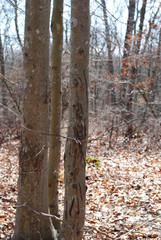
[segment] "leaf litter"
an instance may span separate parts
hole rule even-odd
[[[107,149],[107,139],[103,139],[90,142],[88,146],[88,158],[100,160],[98,167],[91,161],[88,160],[86,174],[87,191],[86,198],[86,219],[83,239],[89,240],[90,239],[117,239],[161,239],[161,154],[159,150],[151,148],[145,145],[141,139],[133,139],[127,142],[121,142],[119,138],[115,144],[115,148]],[[19,140],[9,140],[2,144],[0,150],[0,240],[5,239],[10,239],[13,233],[15,217],[17,194],[18,162]],[[60,210],[60,214],[62,217],[63,207],[64,190],[63,167],[63,161],[61,161],[60,166],[59,196]],[[64,141],[62,145],[64,149]],[[63,152],[62,157],[63,160]]]

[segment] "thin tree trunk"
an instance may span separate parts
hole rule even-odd
[[[132,38],[132,34],[134,23],[135,8],[135,4],[136,0],[129,0],[129,6],[128,17],[126,33],[125,38],[124,44],[124,48],[122,62],[122,76],[127,76],[128,62],[128,57],[129,57],[131,52],[130,49],[131,51]]]
[[[39,213],[48,213],[48,163],[47,159],[48,153],[48,135],[47,137],[49,123],[48,118],[48,105],[45,100],[46,100],[48,90],[49,62],[49,25],[50,5],[50,1],[39,0],[26,0],[26,7],[25,32],[24,62],[24,66],[26,85],[24,96],[24,128],[22,132],[21,141],[19,167],[18,194],[18,204],[16,212],[16,219],[14,235],[13,239],[18,240],[26,239],[35,240],[51,240],[56,239],[56,232],[52,226],[50,218]]]
[[[105,24],[106,38],[107,45],[108,55],[108,70],[110,74],[113,74],[114,73],[113,62],[111,46],[110,32],[109,27],[107,15],[106,5],[105,0],[101,0],[102,4],[104,19]]]
[[[14,19],[16,32],[17,35],[17,39],[22,50],[23,53],[23,47],[24,49],[23,43],[22,43],[19,31],[18,22],[18,11],[17,13],[18,7],[17,0],[14,0],[14,11],[15,15]]]
[[[112,54],[111,40],[109,24],[108,21],[107,12],[105,0],[101,0],[103,11],[105,27],[106,40],[108,53],[108,70],[109,74],[113,75],[114,73],[113,59]],[[115,104],[116,103],[115,94],[115,88],[113,83],[109,83],[109,87],[108,87],[110,98],[110,102],[111,104]]]
[[[145,53],[147,45],[148,45],[148,41],[150,37],[152,29],[153,29],[155,22],[156,18],[157,19],[159,11],[160,11],[160,5],[159,5],[156,12],[155,13],[153,18],[152,21],[150,17],[149,23],[149,27],[148,32],[145,37],[145,41],[144,46],[141,52],[143,55]]]
[[[49,160],[48,195],[49,200],[49,204],[50,214],[58,216],[58,184],[59,164],[60,160],[61,142],[60,138],[61,116],[61,62],[62,56],[63,34],[63,0],[54,0],[54,4],[53,11],[51,28],[52,32],[53,40],[51,60],[52,62],[52,79],[51,102],[51,115],[50,132],[51,136],[50,137]],[[53,218],[53,223],[56,229],[60,227],[59,221]]]
[[[2,99],[3,108],[2,111],[3,116],[3,120],[4,122],[7,118],[8,121],[8,113],[6,108],[7,106],[7,99],[6,88],[3,77],[4,75],[5,77],[5,68],[4,57],[4,53],[3,48],[1,34],[0,37],[0,71],[2,75],[3,75],[0,80],[1,82]]]
[[[133,127],[131,123],[133,117],[132,113],[133,89],[134,89],[133,80],[131,79],[129,79],[129,74],[128,72],[130,71],[129,66],[129,57],[131,53],[132,37],[134,24],[134,20],[135,10],[136,0],[129,0],[129,7],[127,25],[126,33],[125,38],[123,55],[122,62],[122,99],[121,99],[124,105],[124,108],[123,113],[122,111],[124,121],[127,123],[127,129],[126,133],[130,136],[133,129]]]
[[[82,239],[85,216],[85,200],[86,190],[85,177],[86,155],[88,132],[88,87],[89,43],[89,23],[90,19],[89,14],[89,0],[72,0],[71,3],[71,64],[70,85],[71,97],[70,95],[69,121],[67,139],[64,158],[65,170],[65,191],[64,210],[62,230],[60,239],[70,240],[75,239],[79,240]]]
[[[133,117],[133,94],[136,82],[137,75],[138,69],[137,70],[138,63],[138,59],[136,55],[136,62],[135,65],[131,66],[129,70],[130,73],[129,76],[130,77],[128,90],[126,96],[127,94],[126,108],[127,112],[126,113],[126,120],[128,124],[127,132],[127,136],[128,134],[130,138],[133,133],[135,128],[132,123]],[[142,35],[143,31],[143,26],[145,17],[146,7],[147,0],[143,0],[143,1],[140,13],[140,18],[139,31],[136,38],[136,43],[134,40],[134,44],[135,54],[138,55],[140,51]]]
[[[146,9],[147,0],[143,0],[142,7],[140,13],[140,18],[139,31],[137,35],[137,39],[136,37],[137,40],[136,43],[137,41],[136,45],[135,54],[139,54],[141,45],[141,42],[143,30],[144,21],[145,17]]]

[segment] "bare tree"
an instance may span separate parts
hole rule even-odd
[[[110,35],[109,22],[108,24],[107,12],[105,0],[101,0],[102,4],[104,18],[105,28],[106,39],[108,52],[108,70],[110,74],[113,74],[114,72],[113,64],[112,51],[111,42]]]
[[[130,56],[132,40],[132,33],[134,24],[135,8],[136,0],[129,0],[128,15],[127,26],[125,38],[124,44],[124,48],[122,60],[122,75],[125,76],[127,75],[128,63],[128,57]]]
[[[0,71],[1,75],[0,79],[1,83],[2,99],[3,109],[2,114],[3,112],[3,120],[8,119],[7,108],[6,110],[7,104],[7,97],[6,90],[4,75],[5,77],[5,67],[4,56],[4,52],[3,48],[1,34],[0,37]]]
[[[19,167],[18,194],[18,204],[16,212],[16,219],[14,235],[13,239],[17,240],[28,239],[56,239],[56,234],[53,228],[49,217],[44,216],[48,213],[48,160],[47,162],[48,152],[47,150],[48,146],[48,128],[49,124],[48,119],[48,105],[46,101],[48,90],[49,62],[49,27],[50,5],[50,1],[39,0],[26,0],[25,32],[24,63],[26,86],[24,94],[24,128],[22,132],[21,141]]]
[[[52,68],[52,76],[51,99],[51,110],[50,137],[49,160],[49,172],[48,191],[49,205],[50,213],[54,215],[58,216],[58,184],[59,164],[60,160],[61,142],[60,136],[61,116],[61,62],[62,56],[63,34],[63,0],[55,0],[53,10],[51,27],[53,39],[52,52],[51,56]],[[59,228],[59,221],[53,218],[53,223],[56,228]]]
[[[141,45],[141,41],[143,32],[144,19],[145,19],[146,8],[147,0],[143,0],[142,5],[140,12],[140,17],[139,30],[137,34],[135,48],[135,53],[138,54],[140,50]]]
[[[69,119],[67,139],[64,157],[65,173],[65,189],[64,210],[62,230],[60,237],[67,240],[74,239],[82,239],[84,222],[85,220],[85,200],[86,190],[85,177],[86,155],[88,132],[88,75],[89,53],[89,24],[90,20],[89,13],[89,0],[72,0],[71,3],[71,59],[70,82],[70,89],[71,97],[70,95]]]
[[[15,16],[14,18],[15,26],[17,37],[17,39],[22,50],[22,52],[24,47],[20,36],[18,22],[18,5],[17,0],[13,0],[14,2],[14,6],[13,4]]]
[[[132,38],[134,23],[135,10],[136,0],[129,0],[128,15],[126,32],[124,44],[124,48],[122,62],[122,77],[123,83],[122,94],[122,98],[124,105],[125,108],[123,112],[123,118],[127,124],[127,135],[131,136],[131,132],[133,131],[133,127],[131,122],[133,117],[132,112],[132,104],[134,84],[132,80],[132,79],[129,78],[129,58],[131,54]]]

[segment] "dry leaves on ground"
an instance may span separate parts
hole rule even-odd
[[[161,152],[155,151],[147,147],[143,142],[133,139],[127,143],[119,138],[115,149],[107,150],[106,143],[106,139],[90,142],[88,149],[88,156],[92,158],[92,156],[99,159],[99,163],[97,166],[94,161],[87,162],[87,192],[86,221],[84,231],[84,239],[132,239],[161,239]],[[17,189],[16,185],[18,174],[18,156],[19,140],[12,140],[1,145],[0,154],[0,239],[9,239],[13,233],[15,212],[16,207]],[[60,183],[60,212],[62,215],[63,207],[63,164],[61,160]]]

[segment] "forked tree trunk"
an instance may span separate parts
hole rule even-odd
[[[52,77],[51,82],[52,80],[51,99],[51,111],[50,136],[49,159],[49,176],[48,187],[49,209],[51,214],[58,216],[58,183],[59,165],[60,159],[61,141],[60,137],[61,115],[61,62],[62,56],[63,34],[63,0],[54,0],[54,4],[53,11],[51,27],[53,39],[52,52],[51,58],[52,64]],[[57,220],[53,218],[53,222],[54,226],[58,229],[60,224]]]
[[[48,68],[49,64],[49,26],[50,4],[50,0],[45,1],[43,0],[26,0],[26,7],[25,32],[24,62],[24,66],[26,86],[24,94],[24,127],[21,138],[20,156],[19,165],[18,196],[18,204],[16,212],[16,219],[14,235],[13,239],[18,240],[26,239],[35,240],[51,240],[56,239],[56,232],[52,227],[50,218],[39,213],[48,213],[48,164],[47,160],[48,150],[48,138],[47,134],[49,130],[48,128],[49,124],[48,119],[48,105],[46,101],[48,89],[48,80],[49,72]]]
[[[85,177],[86,155],[88,132],[88,82],[89,48],[89,0],[72,0],[71,3],[71,61],[70,84],[70,92],[71,90],[69,113],[69,121],[67,139],[64,158],[65,172],[65,191],[64,210],[62,230],[60,237],[60,239],[70,240],[73,239],[78,240],[82,239],[85,216],[85,200],[86,190]]]

